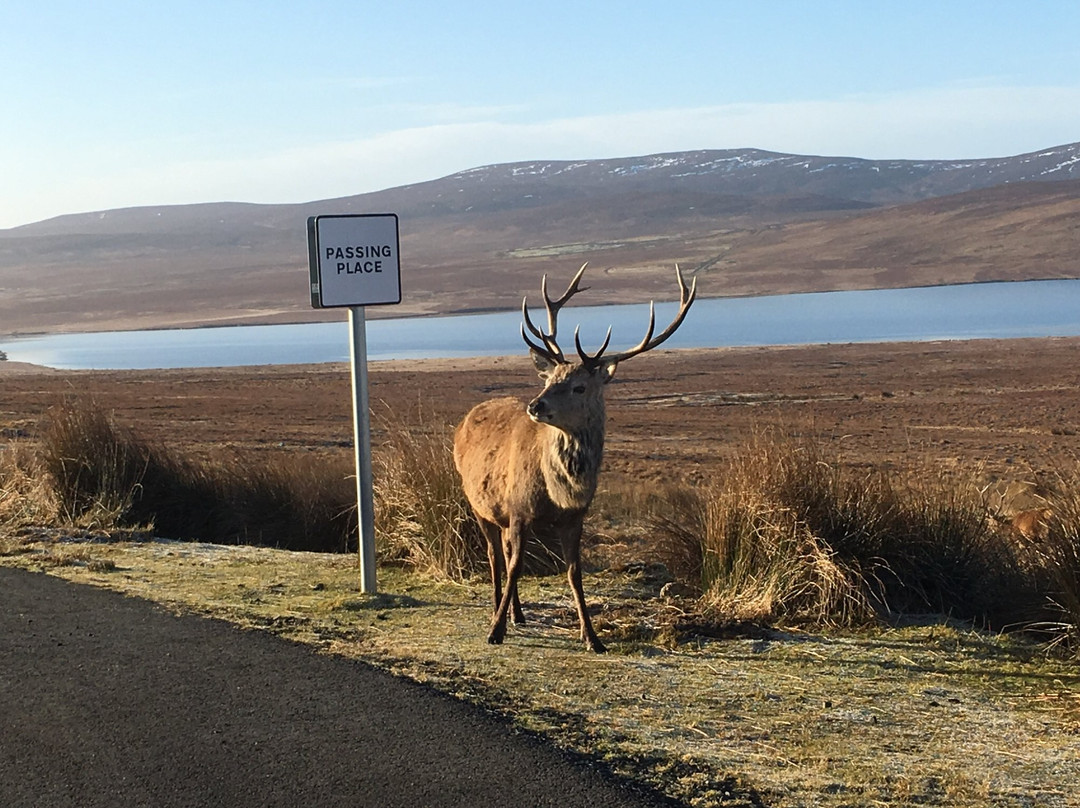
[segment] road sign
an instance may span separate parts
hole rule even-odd
[[[398,221],[396,214],[344,214],[340,215],[320,215],[308,218],[308,237],[311,304],[314,308],[351,307],[401,303]]]
[[[356,477],[359,519],[359,561],[362,592],[375,594],[377,587],[366,340],[365,306],[401,303],[398,221],[396,214],[344,214],[311,216],[307,221],[311,303],[314,308],[349,307]]]

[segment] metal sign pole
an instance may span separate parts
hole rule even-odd
[[[351,337],[351,366],[359,538],[359,562],[362,593],[376,594],[375,524],[366,348],[365,306],[401,303],[398,219],[396,214],[343,214],[312,216],[307,219],[310,300],[314,308],[348,308]]]
[[[348,308],[351,337],[351,371],[354,414],[354,440],[359,520],[359,562],[362,592],[373,594],[377,592],[373,491],[367,361],[365,311],[363,306],[353,306]]]

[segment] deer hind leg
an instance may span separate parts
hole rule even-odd
[[[583,590],[580,562],[580,548],[581,528],[579,525],[562,536],[562,547],[564,559],[567,566],[567,575],[570,587],[572,591],[580,623],[580,637],[589,649],[597,653],[604,653],[606,648],[597,636],[593,627],[588,613]]]
[[[492,619],[487,641],[492,644],[501,644],[505,636],[508,613],[517,597],[517,585],[522,566],[523,556],[523,536],[521,522],[512,519],[509,526],[503,530],[502,536],[507,576],[506,586]]]

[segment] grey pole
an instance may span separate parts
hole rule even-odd
[[[376,566],[372,468],[367,363],[365,311],[363,306],[349,307],[349,320],[351,336],[351,371],[354,414],[354,438],[359,526],[359,563],[361,579],[361,592],[375,594],[377,590],[376,583]]]

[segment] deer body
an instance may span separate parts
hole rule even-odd
[[[580,543],[584,518],[595,493],[602,460],[605,423],[604,388],[613,376],[617,362],[657,346],[679,326],[694,297],[694,288],[687,288],[678,275],[683,303],[675,322],[654,340],[652,316],[646,339],[631,351],[603,358],[608,340],[594,356],[585,353],[574,335],[581,362],[568,362],[556,343],[556,320],[559,308],[577,291],[584,265],[559,301],[550,300],[543,286],[550,331],[546,334],[533,326],[525,305],[523,335],[545,387],[527,406],[515,398],[498,398],[479,404],[469,412],[455,431],[454,458],[468,500],[485,535],[493,589],[494,611],[488,635],[489,643],[502,643],[510,613],[517,624],[524,621],[517,590],[526,542],[539,534],[558,537],[579,619],[581,640],[597,653],[606,650],[591,625],[583,593],[580,564]],[[540,341],[538,345],[525,336],[525,326]]]

